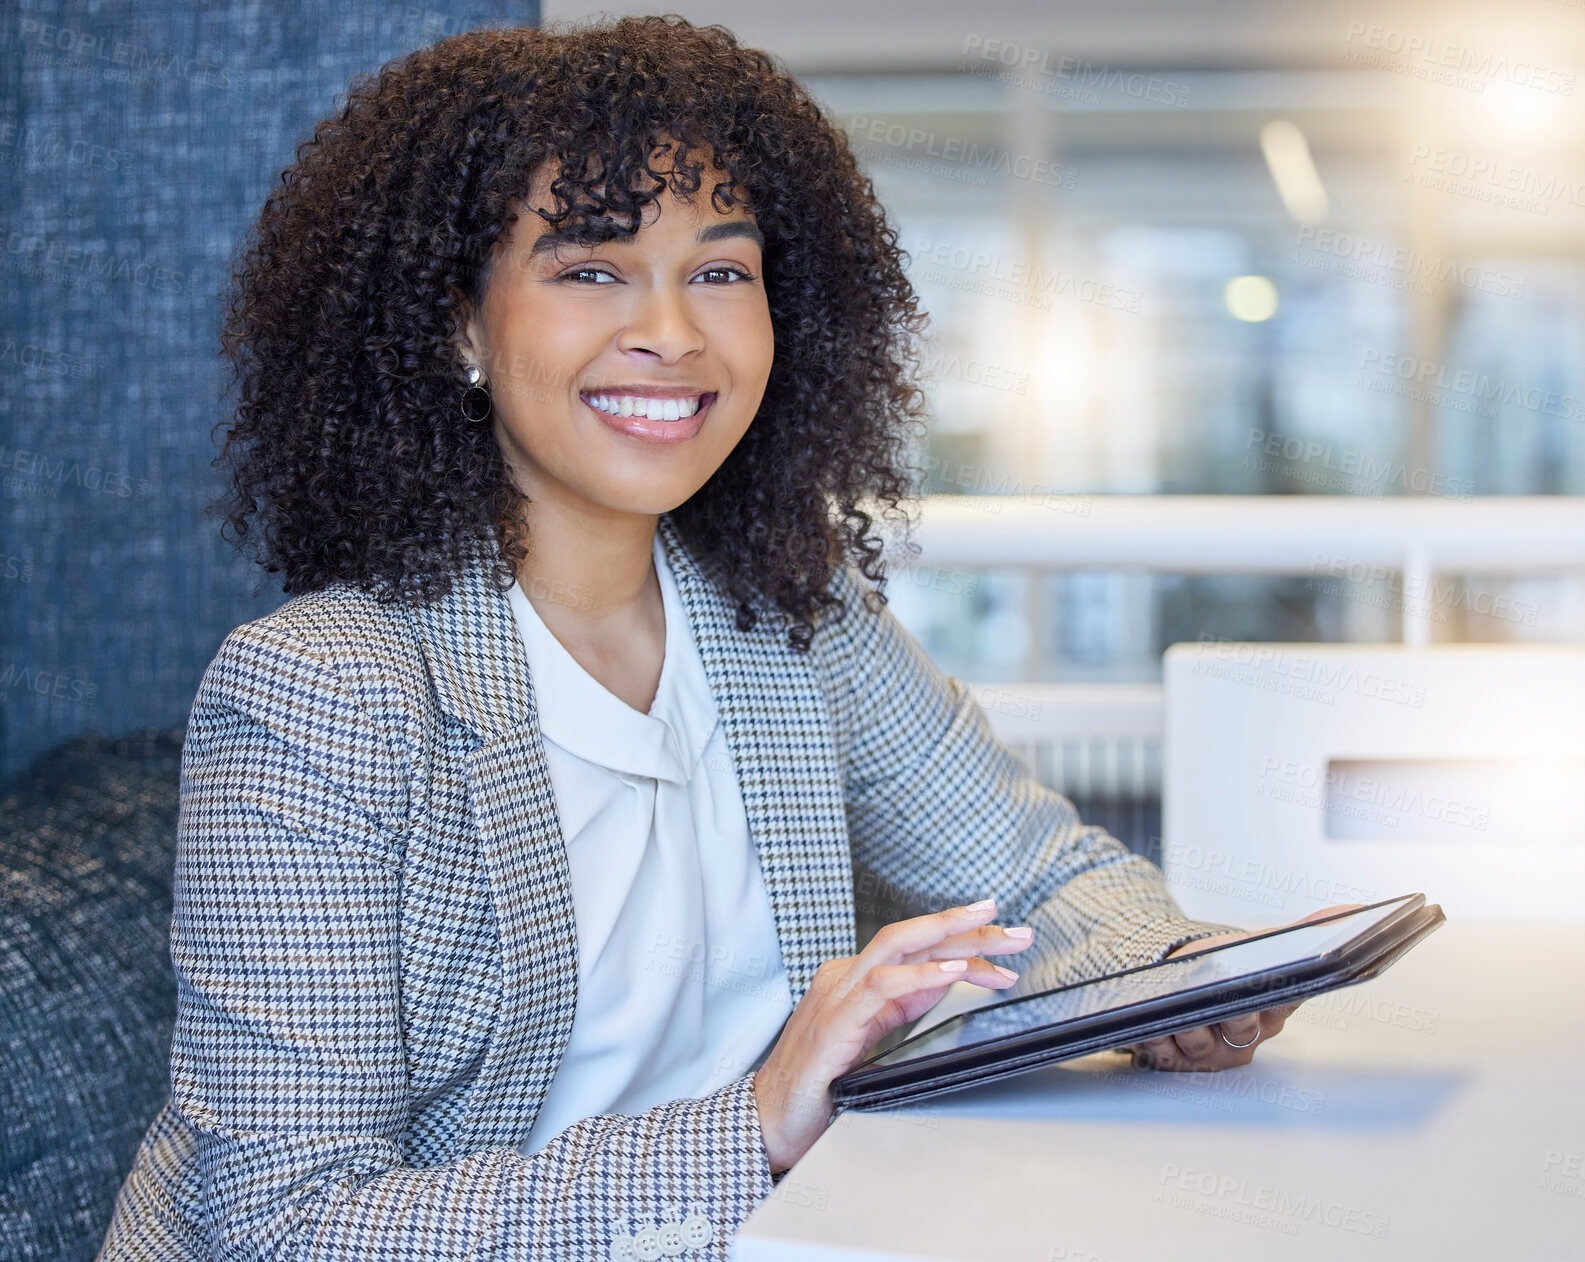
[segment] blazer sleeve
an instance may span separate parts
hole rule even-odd
[[[407,788],[392,749],[330,664],[281,631],[254,623],[231,633],[201,682],[184,748],[172,940],[179,1001],[171,1057],[173,1107],[195,1128],[202,1233],[214,1259],[362,1260],[372,1258],[605,1259],[632,1255],[630,1232],[695,1219],[686,1257],[725,1257],[728,1237],[772,1186],[749,1074],[703,1098],[675,1101],[638,1114],[586,1118],[530,1157],[508,1146],[476,1150],[445,1164],[414,1168],[404,1160],[403,1137],[416,1104],[409,1086],[401,1014],[402,834]],[[708,1240],[699,1239],[699,1216],[710,1225]]]
[[[871,607],[874,589],[850,561],[837,569],[832,588],[846,608],[823,652],[828,693],[844,776],[850,843],[855,863],[870,870],[896,901],[925,913],[995,895],[999,903],[997,923],[1033,925],[1036,944],[1006,963],[1020,973],[1015,994],[1161,960],[1178,944],[1240,927],[1189,919],[1169,894],[1160,868],[1097,826],[1084,826],[1070,800],[1038,782],[1027,763],[996,739],[969,686],[941,672],[887,606]]]

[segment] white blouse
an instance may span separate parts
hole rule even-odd
[[[529,665],[550,777],[569,862],[579,946],[579,990],[570,1042],[521,1151],[531,1155],[575,1121],[604,1113],[635,1113],[675,1099],[701,1097],[760,1065],[793,1007],[776,930],[723,727],[659,535],[652,550],[665,607],[665,653],[657,694],[647,715],[632,708],[589,675],[546,627],[518,584],[509,593]]]

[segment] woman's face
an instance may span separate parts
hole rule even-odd
[[[525,212],[499,242],[484,302],[463,322],[471,360],[482,368],[494,401],[493,431],[516,483],[540,512],[547,505],[589,517],[668,512],[692,496],[726,459],[757,413],[773,361],[774,337],[762,275],[762,237],[741,203],[725,214],[714,209],[710,194],[718,178],[705,168],[701,190],[686,204],[667,188],[645,210],[637,234],[581,247],[558,239],[539,215]],[[548,174],[542,169],[528,197],[529,206],[550,206]]]

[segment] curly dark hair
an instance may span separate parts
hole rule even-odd
[[[266,571],[283,573],[288,595],[346,581],[387,602],[419,603],[445,595],[466,556],[494,538],[493,582],[507,591],[528,548],[522,503],[489,426],[471,425],[458,413],[465,364],[455,339],[459,293],[478,304],[488,284],[490,249],[515,221],[540,164],[553,161],[556,214],[534,208],[549,224],[593,241],[638,231],[643,209],[667,184],[683,200],[701,188],[699,153],[725,171],[712,203],[725,211],[742,199],[765,237],[763,273],[776,343],[772,370],[756,419],[713,477],[671,515],[693,552],[712,561],[743,631],[778,606],[789,617],[788,644],[806,652],[835,567],[848,552],[885,602],[883,548],[861,499],[911,526],[900,504],[914,495],[907,441],[924,426],[917,338],[928,321],[903,270],[906,257],[844,135],[791,74],[720,26],[697,27],[669,13],[598,24],[482,29],[445,38],[353,80],[339,114],[320,122],[268,198],[232,282],[221,340],[240,388],[236,419],[214,464],[230,466],[229,492],[216,502],[241,549],[255,513]],[[670,145],[671,165],[662,173],[649,163]]]

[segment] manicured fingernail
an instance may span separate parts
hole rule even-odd
[[[991,909],[995,906],[995,898],[988,898],[967,906],[963,909],[971,913],[981,913]]]
[[[997,972],[1007,979],[1013,981],[1017,979],[1018,975],[1017,973],[1004,967],[993,965]]]
[[[968,968],[968,961],[965,959],[954,959],[940,962],[941,971],[951,973],[963,972]]]
[[[1033,929],[1028,926],[1018,926],[1020,927],[1006,928],[1003,929],[1004,934],[1009,937],[1021,939],[1026,939],[1032,937]]]

